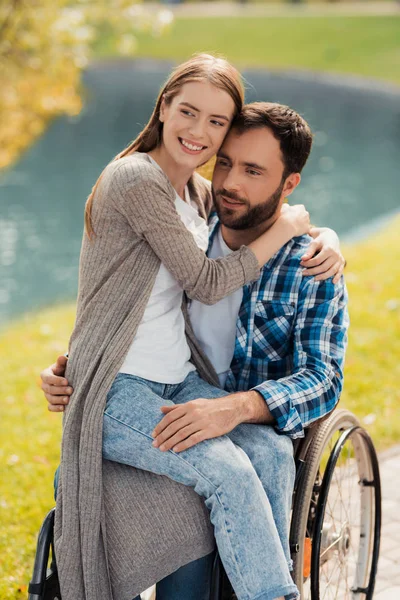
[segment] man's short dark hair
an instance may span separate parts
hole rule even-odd
[[[284,165],[284,171],[283,176],[286,177],[291,173],[300,173],[305,165],[311,151],[312,141],[312,133],[308,124],[297,112],[287,106],[275,103],[259,102],[255,102],[244,106],[241,112],[235,119],[232,126],[240,135],[252,129],[257,129],[265,127],[271,130],[275,138],[279,141]]]

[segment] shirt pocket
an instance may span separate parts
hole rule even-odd
[[[272,361],[284,358],[290,350],[292,346],[291,334],[295,316],[295,307],[293,304],[284,302],[267,300],[258,300],[255,305],[252,353],[254,358],[265,359]]]

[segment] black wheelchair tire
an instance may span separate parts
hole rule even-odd
[[[320,600],[319,589],[315,582],[319,579],[319,570],[315,577],[317,560],[315,547],[319,548],[319,538],[316,544],[316,535],[321,536],[321,521],[322,506],[329,492],[328,475],[325,480],[325,490],[322,486],[323,482],[320,471],[321,458],[336,434],[358,428],[359,435],[364,435],[358,420],[349,410],[341,409],[335,411],[324,421],[317,426],[306,455],[300,478],[297,484],[293,504],[290,535],[290,543],[293,551],[292,558],[294,563],[293,578],[299,589],[302,600]],[[374,492],[375,516],[370,573],[369,583],[368,587],[373,590],[379,551],[381,504],[379,470],[375,451],[368,435],[369,441],[366,446],[367,457],[376,481]],[[305,579],[303,575],[304,553],[304,538],[309,536],[312,540],[313,552],[313,561],[310,578],[311,584],[311,597],[305,590]],[[315,526],[319,510],[319,529]],[[331,454],[337,444],[336,440],[331,449]],[[328,471],[329,459],[325,469],[325,475]],[[331,464],[330,471],[335,465]],[[373,598],[369,594],[367,598]]]

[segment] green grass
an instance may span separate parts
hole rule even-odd
[[[47,412],[47,404],[39,387],[39,373],[46,366],[52,363],[57,355],[65,352],[69,336],[73,326],[74,308],[61,307],[53,310],[46,310],[37,315],[27,315],[20,321],[11,325],[0,336],[0,379],[1,383],[0,456],[0,600],[27,598],[27,584],[30,578],[37,532],[47,510],[53,505],[52,482],[55,467],[59,460],[59,455],[62,419],[59,414]]]
[[[58,463],[61,433],[61,415],[48,412],[46,402],[39,388],[39,372],[54,361],[57,355],[64,352],[74,319],[74,307],[59,307],[24,317],[21,321],[11,324],[0,336],[1,419],[0,424],[0,600],[26,598],[26,585],[30,578],[37,532],[46,512],[53,504],[52,485],[53,473]],[[358,415],[362,423],[367,414],[374,422],[366,426],[372,435],[379,450],[389,447],[400,439],[400,325],[400,246],[397,239],[400,222],[399,217],[386,229],[367,241],[344,249],[348,261],[347,276],[350,298],[351,330],[345,373],[345,388],[341,403]]]
[[[400,300],[399,282],[400,278],[400,245],[398,241],[400,218],[396,218],[391,225],[375,236],[361,243],[343,248],[347,259],[346,278],[350,300],[349,304],[351,323],[349,334],[349,346],[346,359],[344,391],[341,402],[363,419],[369,415],[367,428],[372,435],[379,450],[400,442]]]
[[[198,51],[209,51],[222,53],[239,67],[250,66],[260,66],[275,69],[307,69],[340,73],[355,74],[400,83],[400,15],[384,17],[318,17],[300,18],[294,17],[228,18],[177,18],[169,32],[158,39],[146,34],[138,34],[139,47],[136,55],[140,57],[181,60]],[[109,57],[115,55],[115,39],[111,31],[104,30],[94,50],[97,57]]]

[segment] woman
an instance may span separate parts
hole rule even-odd
[[[206,382],[211,380],[207,363],[194,345],[190,346],[184,335],[185,323],[180,307],[184,289],[189,297],[212,304],[258,277],[260,267],[290,238],[309,230],[308,213],[301,207],[291,207],[280,216],[270,230],[253,243],[219,260],[208,260],[204,253],[207,246],[206,217],[211,204],[209,188],[193,169],[210,159],[219,148],[234,117],[242,108],[243,92],[239,74],[225,61],[202,54],[177,68],[162,90],[149,123],[137,139],[105,169],[87,202],[86,225],[88,235],[84,237],[81,256],[77,319],[70,343],[67,376],[75,390],[64,419],[61,472],[57,501],[55,543],[63,599],[109,599],[112,593],[108,570],[101,474],[103,441],[106,458],[159,473],[151,458],[157,450],[151,446],[151,435],[128,459],[113,453],[119,434],[106,428],[102,439],[103,415],[108,394],[107,408],[115,416],[121,408],[120,398],[132,397],[132,423],[146,422],[148,432],[155,428],[154,415],[163,399],[154,390],[154,382],[168,388],[171,395],[185,386],[188,397],[201,381],[203,395]],[[243,537],[226,530],[221,504],[211,501],[216,483],[207,490],[204,477],[199,480],[181,476],[172,463],[167,475],[192,487],[210,501],[216,537],[222,559],[239,599],[247,597],[248,555],[237,570],[236,552],[243,556]],[[272,598],[296,593],[269,509],[263,517],[264,534],[274,541],[279,567],[273,585],[265,578],[251,597]],[[219,464],[214,450],[222,443],[234,445],[222,439],[208,441],[202,448],[201,462],[212,469]],[[246,487],[255,486],[255,493],[266,496],[253,477]],[[249,477],[249,466],[245,458],[242,462],[242,477]],[[233,520],[246,518],[231,505]],[[146,343],[150,335],[154,341],[150,356]],[[193,105],[200,107],[199,116],[193,121]],[[197,376],[190,358],[196,359]],[[229,468],[239,468],[237,459]],[[212,477],[218,481],[218,468]]]

